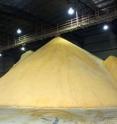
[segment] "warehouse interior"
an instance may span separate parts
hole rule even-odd
[[[117,124],[117,1],[115,0],[0,0],[0,124]]]
[[[116,30],[117,24],[117,1],[115,0],[59,0],[61,1],[55,0],[42,0],[44,1],[36,0],[35,1],[29,0],[24,0],[26,1],[20,0],[1,0],[0,3],[0,59],[0,76],[4,75],[18,60],[24,51],[21,51],[20,48],[25,45],[26,50],[35,50],[40,47],[54,37],[61,36],[67,39],[83,48],[92,53],[100,58],[105,59],[110,55],[114,55],[117,56],[117,28]],[[69,29],[63,32],[58,32],[60,24],[60,27],[66,23],[68,25],[62,27],[65,28],[71,23],[72,28],[72,20],[77,19],[77,18],[80,20],[75,20],[78,24],[81,23],[77,21],[85,19],[91,24],[82,25],[75,28]],[[17,45],[20,41],[20,37],[24,36],[31,36],[24,44],[21,40],[21,44]],[[91,23],[92,19],[95,15],[96,16],[102,19],[95,22]],[[39,38],[33,40],[34,42],[31,41],[31,39],[36,33]],[[74,14],[69,14],[68,11],[71,7],[74,11]],[[109,26],[109,30],[104,30],[103,27],[107,25]],[[50,32],[56,32],[55,34],[46,36]],[[43,37],[38,36],[41,34]],[[58,30],[57,28],[58,25]]]

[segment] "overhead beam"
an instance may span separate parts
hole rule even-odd
[[[95,8],[91,6],[82,0],[76,0],[79,2],[84,5],[84,6],[88,8],[92,11],[95,11]]]
[[[75,4],[76,7],[81,6],[78,4],[81,4],[85,6],[87,8],[94,12],[95,8],[92,6],[91,6],[84,1],[82,0],[67,0],[67,3],[70,4],[70,3]]]

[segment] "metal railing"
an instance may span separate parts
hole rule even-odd
[[[105,22],[108,22],[113,20],[117,18],[117,8],[115,7],[111,7],[113,8],[109,8],[107,13],[103,13],[102,11],[98,10],[96,10],[94,15],[89,15],[85,17],[81,16],[83,17],[78,18],[74,18],[70,20],[69,20],[62,24],[58,24],[54,27],[48,28],[49,29],[44,29],[43,32],[40,32],[29,35],[31,34],[29,34],[21,36],[15,40],[14,44],[6,46],[7,47],[2,47],[0,50],[2,51],[7,49],[19,46],[19,45],[32,42],[44,39],[45,38],[54,37],[52,36],[57,36],[64,33],[70,32],[70,31],[79,29],[93,25]]]

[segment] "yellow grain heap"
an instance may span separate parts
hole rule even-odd
[[[43,47],[35,52],[31,54],[18,63],[4,76],[0,80],[0,106],[9,106],[26,107],[49,108],[91,108],[102,107],[100,108],[107,107],[117,107],[117,81],[106,68],[104,61],[94,56],[73,44],[63,38],[57,37],[48,43]],[[116,73],[117,66],[114,66]]]
[[[104,62],[104,63],[109,71],[113,76],[116,80],[117,82],[117,57],[111,56],[107,58]]]

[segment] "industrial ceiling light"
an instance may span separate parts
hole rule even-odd
[[[68,14],[71,15],[73,15],[75,12],[74,8],[72,7],[71,6],[68,10]]]
[[[21,48],[21,51],[25,51],[26,49],[23,45]]]
[[[2,57],[2,53],[0,53],[0,57]]]
[[[22,31],[19,27],[17,30],[17,34],[21,34],[22,32]]]
[[[105,31],[109,30],[109,25],[105,24],[103,27],[104,32]]]

